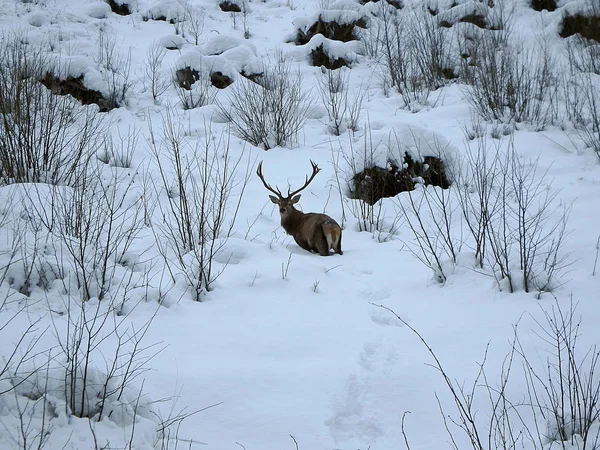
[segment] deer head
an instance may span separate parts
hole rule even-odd
[[[296,190],[292,191],[288,188],[288,192],[285,198],[278,188],[274,189],[264,179],[262,171],[262,160],[259,164],[257,170],[257,174],[261,180],[266,189],[275,194],[276,195],[268,195],[271,201],[279,206],[279,211],[282,219],[288,216],[295,211],[298,211],[293,207],[300,200],[301,196],[299,193],[309,185],[320,170],[316,163],[311,160],[312,170],[312,175],[307,176],[303,186]]]

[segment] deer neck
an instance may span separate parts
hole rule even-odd
[[[297,233],[301,227],[304,220],[305,214],[298,210],[292,207],[292,211],[285,217],[281,217],[281,224],[282,226],[288,234],[293,235]]]

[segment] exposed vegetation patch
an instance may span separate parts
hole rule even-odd
[[[53,93],[57,95],[70,95],[85,105],[94,104],[98,105],[100,112],[107,112],[119,106],[112,101],[104,97],[101,92],[87,88],[83,83],[83,76],[75,78],[70,76],[63,80],[58,78],[49,72],[39,81]]]
[[[402,192],[410,191],[415,189],[415,178],[422,178],[424,184],[438,186],[444,189],[449,188],[450,183],[446,175],[443,161],[439,158],[432,156],[425,156],[422,161],[415,161],[409,155],[405,153],[403,169],[399,167],[394,163],[389,161],[387,169],[375,166],[367,168],[353,176],[351,180],[351,194],[352,198],[360,199],[371,206],[382,198],[393,197]]]
[[[489,28],[486,19],[483,15],[476,13],[471,13],[466,15],[459,18],[455,23],[470,23],[480,28],[485,29]],[[440,22],[440,26],[446,28],[451,28],[454,24],[447,20],[443,20]]]
[[[330,56],[325,50],[323,43],[310,52],[311,64],[317,67],[324,67],[333,70],[338,69],[345,66],[349,66],[349,63],[343,58],[338,58]]]
[[[255,72],[247,72],[243,69],[240,73],[240,75],[249,80],[258,84],[262,85],[261,80],[264,76],[264,72],[253,73]]]
[[[242,11],[240,6],[235,2],[227,0],[220,2],[219,5],[220,9],[225,12],[240,12]]]
[[[600,42],[600,15],[592,16],[587,16],[578,14],[576,15],[568,15],[563,18],[560,36],[564,38],[571,36],[575,34],[580,34],[582,37]]]
[[[531,0],[531,6],[534,10],[539,11],[547,10],[548,11],[555,11],[557,7],[556,0]]]
[[[193,84],[200,79],[200,75],[198,71],[189,67],[186,67],[182,69],[178,69],[175,73],[175,77],[178,85],[182,88],[190,91]]]
[[[128,4],[124,2],[118,2],[115,0],[108,0],[108,3],[113,13],[115,13],[122,16],[126,16],[131,14],[131,11]]]
[[[385,0],[388,4],[398,9],[404,8],[401,0]],[[360,3],[364,5],[370,2],[376,3],[380,1],[381,0],[360,0]]]
[[[366,28],[367,24],[366,20],[362,18],[346,23],[339,23],[335,21],[324,21],[321,15],[306,31],[298,28],[295,42],[298,45],[304,45],[310,41],[315,35],[320,34],[329,39],[343,42],[347,42],[358,39],[356,32],[356,27],[361,28]]]
[[[215,87],[219,89],[223,89],[227,87],[233,83],[233,80],[228,76],[219,71],[210,74],[210,76],[211,84]]]

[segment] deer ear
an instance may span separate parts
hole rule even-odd
[[[279,203],[279,199],[276,197],[272,195],[269,195],[270,200],[275,204],[278,204]]]
[[[301,195],[299,194],[292,198],[292,204],[293,204],[297,203],[300,199]]]

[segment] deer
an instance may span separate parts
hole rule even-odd
[[[271,202],[278,205],[281,218],[281,225],[287,234],[292,236],[297,244],[303,249],[312,253],[318,253],[322,256],[330,256],[330,250],[339,255],[343,254],[341,247],[342,230],[338,223],[328,215],[320,213],[304,213],[293,206],[298,203],[301,197],[300,193],[310,184],[321,169],[311,159],[312,175],[307,176],[303,186],[291,192],[289,186],[287,196],[284,197],[279,188],[273,189],[266,181],[262,172],[262,161],[258,164],[257,173],[266,189],[276,195],[269,195]]]

